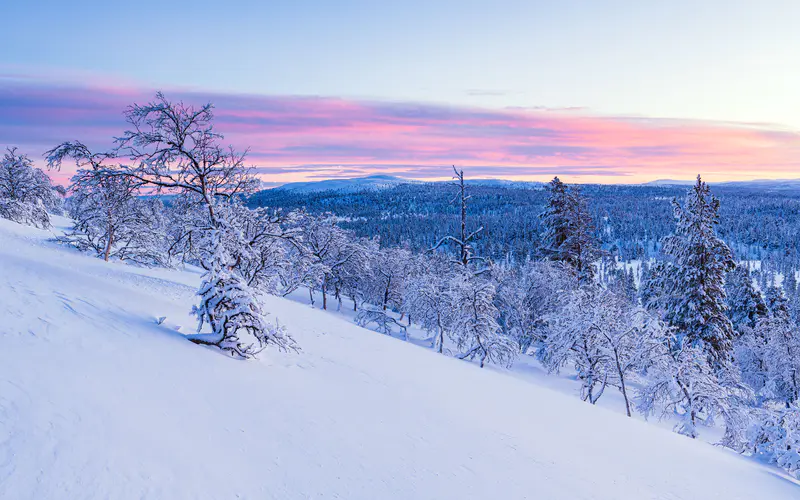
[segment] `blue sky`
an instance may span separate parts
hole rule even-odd
[[[586,107],[598,112],[745,121],[765,121],[800,126],[800,28],[800,2],[779,0],[627,1],[525,1],[519,0],[461,1],[217,1],[175,2],[146,0],[134,2],[86,1],[10,1],[0,11],[9,14],[0,35],[5,64],[36,71],[92,72],[148,85],[191,87],[224,91],[275,94],[302,94],[509,106]]]
[[[84,1],[80,2],[7,0],[0,8],[4,24],[0,34],[0,73],[7,79],[27,78],[40,84],[114,87],[265,96],[318,96],[375,102],[433,103],[470,108],[566,109],[594,116],[630,117],[752,123],[784,130],[800,130],[800,0],[678,0],[450,1],[215,1],[175,2],[145,0],[134,2]]]

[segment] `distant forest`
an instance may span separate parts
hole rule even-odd
[[[341,226],[365,237],[380,236],[381,247],[406,246],[413,250],[429,248],[444,235],[454,234],[458,221],[457,206],[451,203],[456,190],[449,182],[405,184],[385,189],[367,189],[356,191],[323,191],[315,192],[275,189],[260,191],[249,199],[250,207],[269,207],[290,210],[303,208],[313,214],[329,212],[339,217]],[[719,233],[735,252],[737,260],[760,260],[776,272],[799,267],[798,245],[800,233],[800,190],[770,189],[762,187],[732,186],[711,186],[721,203]],[[661,239],[675,229],[671,199],[682,199],[688,186],[656,186],[584,185],[579,187],[587,199],[597,235],[605,251],[623,261],[659,256]],[[469,215],[472,228],[483,227],[480,239],[475,243],[478,254],[513,265],[537,258],[542,233],[540,216],[547,198],[547,191],[539,184],[498,185],[474,183],[469,186]]]

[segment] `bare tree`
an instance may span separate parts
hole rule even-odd
[[[441,238],[429,251],[433,251],[445,244],[452,244],[456,249],[459,257],[454,262],[467,268],[471,263],[478,261],[484,261],[483,257],[478,257],[474,255],[474,248],[472,243],[478,235],[483,230],[483,226],[469,233],[467,231],[467,201],[471,198],[466,193],[466,188],[463,170],[458,170],[453,166],[455,185],[458,189],[457,194],[450,203],[458,202],[460,206],[460,233],[458,237],[450,235]]]
[[[136,179],[144,186],[151,187],[158,191],[193,193],[202,199],[207,209],[211,225],[216,227],[218,223],[215,212],[215,199],[220,198],[228,199],[234,196],[251,192],[259,185],[251,170],[244,162],[247,151],[237,153],[232,146],[224,147],[219,143],[224,137],[213,129],[213,105],[209,103],[197,108],[180,102],[169,102],[160,91],[154,101],[143,105],[134,104],[126,110],[125,117],[132,128],[116,139],[116,154],[130,158],[135,164],[122,169],[119,173]]]

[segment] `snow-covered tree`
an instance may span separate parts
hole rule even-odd
[[[790,316],[789,303],[787,298],[782,289],[774,285],[769,285],[765,291],[764,296],[766,307],[771,316],[784,320],[788,320]]]
[[[641,279],[639,289],[639,299],[642,305],[647,309],[654,312],[662,313],[667,306],[669,297],[666,293],[670,276],[671,266],[668,262],[662,261],[657,261],[651,265],[647,263],[643,264],[641,272]]]
[[[65,159],[72,159],[78,168],[69,188],[70,197],[67,204],[68,212],[73,221],[72,227],[58,240],[73,246],[82,251],[90,252],[106,261],[113,258],[145,265],[160,265],[166,263],[166,224],[163,207],[159,200],[140,197],[138,184],[133,178],[112,175],[104,163],[110,159],[110,155],[93,153],[82,143],[76,141],[62,144],[46,153],[48,164],[53,168],[59,168]]]
[[[792,297],[790,297],[788,306],[791,318],[795,323],[800,324],[800,287],[798,287]]]
[[[604,349],[594,321],[597,311],[595,305],[601,306],[601,302],[596,302],[590,291],[580,289],[563,308],[552,315],[547,320],[547,333],[543,341],[543,345],[538,354],[544,365],[552,372],[557,372],[567,363],[572,363],[581,382],[581,399],[594,405],[603,394],[609,382],[610,370],[610,360],[607,356],[608,352]]]
[[[800,328],[791,318],[786,299],[781,289],[769,286],[767,293],[768,312],[757,318],[757,322],[753,328],[746,326],[742,327],[735,343],[736,364],[741,372],[742,379],[756,392],[758,406],[778,405],[782,407],[797,403],[800,396]]]
[[[749,429],[747,433],[747,447],[753,455],[778,466],[786,470],[795,477],[800,478],[800,407],[793,405],[786,408],[760,410],[759,416]]]
[[[755,289],[752,276],[746,266],[737,266],[734,270],[728,273],[725,286],[727,305],[728,305],[727,314],[730,319],[735,330],[741,333],[743,327],[754,329],[760,317],[765,317],[767,313],[766,305],[760,293]]]
[[[734,445],[730,441],[745,428],[742,412],[752,395],[732,368],[726,365],[716,368],[712,367],[705,347],[687,341],[685,336],[677,335],[674,329],[668,329],[660,351],[654,351],[647,369],[647,382],[637,393],[637,407],[646,415],[657,413],[664,415],[674,414],[680,421],[675,427],[675,431],[693,438],[698,437],[698,425],[712,425],[718,416],[725,420],[727,444]]]
[[[90,252],[104,260],[115,259],[146,265],[161,265],[165,263],[165,224],[161,202],[157,200],[148,200],[135,197],[129,190],[125,179],[117,178],[91,185],[83,182],[74,182],[70,190],[72,195],[68,204],[68,212],[73,221],[72,227],[58,240],[76,247],[79,251]]]
[[[488,362],[509,366],[515,359],[519,349],[514,340],[502,334],[497,319],[499,313],[494,303],[495,293],[495,286],[486,279],[467,273],[462,273],[451,281],[455,309],[454,313],[453,334],[455,343],[460,352],[460,359],[477,359],[482,367]]]
[[[759,393],[765,398],[787,407],[800,404],[800,327],[791,321],[787,310],[777,309],[769,317],[761,320],[755,329],[754,336],[759,341],[754,351],[753,356],[761,358],[759,366],[764,370],[764,385]]]
[[[562,183],[556,176],[549,184],[549,198],[545,210],[541,215],[542,222],[545,230],[543,237],[543,252],[545,257],[551,260],[563,262],[569,265],[577,275],[582,283],[588,283],[593,280],[595,273],[595,263],[602,254],[598,247],[593,234],[594,229],[592,219],[587,209],[586,202],[575,187],[571,188]]]
[[[125,116],[130,128],[118,139],[116,149],[110,153],[92,154],[79,142],[67,142],[48,152],[49,163],[57,168],[66,156],[85,162],[93,177],[148,193],[165,193],[178,196],[182,201],[202,210],[193,211],[185,226],[177,230],[179,236],[169,243],[171,248],[187,237],[196,241],[185,247],[197,253],[194,257],[207,271],[200,289],[201,305],[195,308],[200,330],[206,323],[212,327],[210,337],[196,336],[193,341],[219,347],[246,358],[271,343],[287,349],[291,344],[290,339],[281,330],[266,323],[255,295],[248,286],[244,275],[258,276],[247,266],[240,267],[245,256],[254,249],[246,237],[247,227],[234,227],[243,213],[231,208],[229,201],[253,191],[258,184],[252,169],[244,164],[246,154],[221,145],[222,136],[213,130],[213,107],[210,103],[198,108],[179,102],[171,102],[158,92],[154,101],[143,105],[134,104],[127,109]],[[247,332],[255,340],[249,344],[239,340],[242,332]],[[129,158],[130,163],[109,163],[123,157]]]
[[[455,277],[448,262],[434,258],[427,262],[423,262],[424,269],[410,279],[404,288],[404,296],[403,303],[405,311],[424,329],[433,335],[433,347],[438,353],[443,353],[445,339],[451,337],[454,324],[456,299],[452,294],[451,280]]]
[[[794,268],[790,268],[786,270],[784,279],[782,283],[782,287],[787,297],[791,302],[794,298],[797,292],[798,285],[797,280],[796,272]]]
[[[8,148],[0,161],[0,217],[21,223],[47,229],[50,225],[50,218],[48,212],[60,213],[61,199],[50,179],[42,170],[34,167],[32,162],[28,156],[17,152],[17,148]]]
[[[639,406],[647,415],[661,410],[674,413],[682,419],[676,431],[696,438],[698,424],[711,422],[718,416],[724,417],[726,430],[724,443],[735,448],[748,422],[747,409],[753,394],[743,382],[739,370],[732,365],[734,329],[729,315],[726,291],[726,274],[735,268],[730,248],[716,235],[715,227],[718,223],[719,203],[699,176],[696,183],[689,191],[683,205],[673,200],[676,225],[675,233],[662,241],[662,250],[671,259],[652,268],[642,287],[643,303],[652,310],[658,311],[671,328],[662,353],[653,357],[653,364],[648,369],[648,382],[639,395]],[[745,323],[751,312],[736,311],[741,324]],[[748,299],[746,290],[736,299],[739,306],[742,298],[746,309]],[[739,288],[745,286],[745,276],[737,276]]]
[[[232,228],[241,234],[240,245],[231,250],[235,267],[248,286],[269,294],[279,294],[281,287],[281,277],[291,265],[287,255],[290,246],[299,244],[299,233],[290,227],[284,227],[285,218],[282,213],[269,210],[265,208],[249,209],[236,199],[220,204],[220,216]]]
[[[570,299],[563,307],[547,317],[546,335],[543,340],[540,356],[546,367],[552,371],[557,371],[565,365],[573,365],[582,384],[581,395],[583,400],[595,404],[608,386],[617,387],[623,395],[627,414],[631,417],[630,382],[636,371],[645,367],[651,358],[661,347],[664,327],[642,309],[630,303],[626,297],[607,289],[584,288],[572,293]]]
[[[377,239],[366,239],[362,238],[351,243],[358,246],[355,249],[357,253],[354,258],[348,259],[337,274],[335,294],[341,308],[342,296],[349,297],[353,304],[353,311],[357,312],[360,305],[369,300],[371,292],[371,284],[374,280],[375,272],[375,256],[379,249],[379,243]]]
[[[532,261],[519,268],[511,269],[496,268],[494,271],[497,290],[496,301],[500,312],[499,321],[503,333],[516,340],[523,354],[542,341],[545,331],[546,316],[556,311],[577,287],[578,282],[564,264],[550,261]]]
[[[203,238],[198,232],[207,226],[207,212],[202,199],[192,193],[182,193],[175,196],[165,197],[165,203],[164,216],[167,222],[165,233],[166,241],[165,259],[169,265],[182,265],[190,263],[199,265],[204,251],[197,243]]]
[[[779,466],[796,475],[800,472],[800,377],[800,328],[792,318],[783,291],[771,285],[767,290],[768,314],[760,318],[754,329],[749,329],[737,340],[736,361],[742,372],[742,377],[756,393],[758,406],[753,411],[757,417],[746,434],[746,448],[755,455]]]
[[[45,209],[39,205],[24,203],[12,199],[0,197],[0,218],[6,219],[18,223],[32,226],[43,229],[49,228],[51,224],[49,215]]]
[[[679,337],[685,337],[691,345],[702,347],[716,363],[729,362],[732,352],[733,327],[727,315],[727,308],[725,286],[727,273],[735,267],[731,251],[722,239],[717,236],[715,228],[719,221],[719,201],[711,194],[707,185],[698,176],[696,184],[690,189],[682,206],[675,199],[673,203],[676,225],[675,233],[663,240],[663,252],[672,259],[665,269],[664,286],[661,292],[665,301],[663,311],[665,320],[674,327]]]
[[[740,372],[742,381],[754,391],[757,405],[762,404],[765,399],[764,390],[767,384],[769,375],[766,363],[766,340],[764,328],[751,328],[744,326],[737,330],[739,334],[735,341],[735,356],[736,366]],[[760,320],[758,324],[763,324],[764,320]]]
[[[209,249],[204,265],[206,270],[198,293],[201,302],[192,309],[198,320],[197,334],[189,337],[192,342],[204,345],[211,345],[240,358],[251,358],[268,346],[274,346],[281,350],[296,350],[295,343],[282,326],[266,321],[266,315],[255,293],[234,270],[236,263],[229,250],[242,248],[245,243],[240,232],[230,227],[225,219],[220,219],[219,226],[202,234],[207,239],[203,243]],[[203,328],[207,325],[211,332],[204,333]],[[217,206],[217,211],[225,210]]]
[[[383,310],[392,309],[406,313],[403,309],[404,287],[412,271],[413,265],[410,252],[401,248],[386,248],[372,254],[372,261],[370,265],[372,275],[369,286],[371,291],[370,295],[372,303],[380,306]]]
[[[460,230],[457,236],[449,235],[440,239],[429,251],[434,251],[444,245],[450,245],[455,248],[458,257],[453,262],[466,268],[472,265],[479,265],[479,272],[485,271],[480,265],[485,262],[484,258],[475,255],[474,242],[478,236],[483,230],[482,226],[473,231],[468,231],[467,226],[468,225],[467,214],[468,200],[472,197],[467,194],[465,179],[463,170],[458,170],[453,166],[455,185],[458,191],[456,196],[451,203],[458,202],[460,210]]]
[[[396,328],[402,336],[403,340],[408,340],[407,326],[403,324],[390,312],[371,305],[361,309],[356,315],[355,322],[360,326],[367,328],[374,327],[375,330],[386,335],[393,336]]]
[[[301,225],[302,232],[300,236],[303,250],[308,261],[308,270],[306,274],[306,282],[313,302],[313,292],[319,290],[322,295],[322,309],[328,309],[328,292],[333,292],[340,298],[343,277],[348,271],[348,267],[357,261],[366,259],[364,246],[358,244],[352,234],[338,226],[335,219],[331,214],[318,217],[307,216]]]
[[[357,238],[349,232],[348,244],[340,250],[340,259],[343,263],[332,270],[332,277],[330,283],[334,296],[338,303],[337,310],[341,309],[344,295],[353,299],[354,310],[357,310],[357,302],[363,299],[368,286],[369,276],[374,274],[375,270],[371,266],[373,253],[378,245],[376,241]]]
[[[281,330],[265,322],[264,315],[254,293],[248,286],[246,279],[263,280],[264,276],[250,268],[251,259],[243,266],[246,256],[255,254],[252,236],[246,224],[236,228],[235,222],[243,220],[242,212],[231,208],[230,200],[250,193],[259,185],[252,169],[245,164],[246,153],[221,145],[223,136],[215,131],[213,125],[213,106],[209,103],[198,108],[179,102],[171,102],[158,92],[154,101],[143,105],[134,104],[127,109],[125,116],[130,128],[118,139],[114,155],[128,157],[134,163],[113,169],[113,174],[133,181],[147,189],[190,197],[201,202],[205,216],[195,220],[191,231],[199,242],[195,247],[199,254],[199,260],[207,272],[200,289],[201,305],[195,309],[200,327],[207,323],[213,328],[211,340],[196,336],[192,341],[214,345],[247,358],[270,343],[284,349],[294,346],[290,338]],[[255,343],[245,344],[239,340],[241,332],[246,332],[255,339]]]
[[[622,267],[614,267],[608,274],[607,285],[605,285],[616,293],[625,297],[632,302],[636,301],[638,296],[638,290],[636,286],[633,270]]]

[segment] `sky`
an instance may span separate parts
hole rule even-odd
[[[147,101],[160,89],[170,98],[198,104],[215,103],[218,129],[235,148],[250,148],[249,158],[268,183],[385,173],[424,179],[447,178],[450,164],[459,165],[471,176],[542,180],[558,175],[571,182],[635,183],[662,178],[692,178],[699,173],[711,181],[800,177],[800,29],[800,2],[793,0],[626,0],[539,0],[267,1],[122,2],[9,0],[0,4],[0,18],[6,19],[0,39],[0,145],[15,145],[38,160],[45,150],[64,140],[79,139],[101,150],[126,128],[121,114],[127,105]]]

